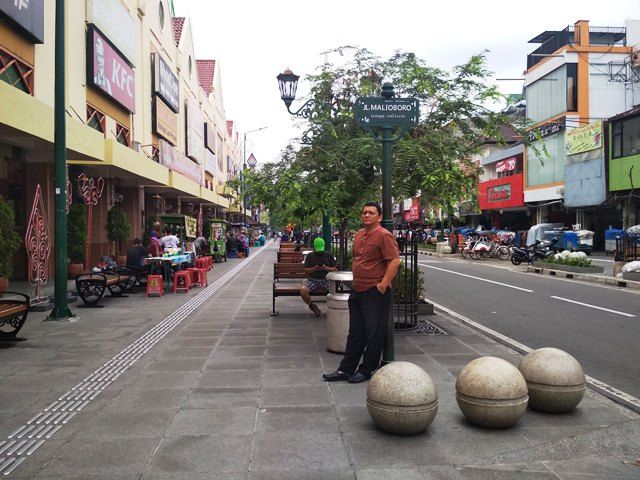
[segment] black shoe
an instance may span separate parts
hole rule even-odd
[[[323,374],[323,379],[330,382],[333,381],[346,381],[350,379],[351,375],[348,374],[339,370],[326,374]]]
[[[360,383],[367,381],[371,378],[371,375],[365,374],[361,372],[356,372],[356,373],[349,377],[347,381],[347,382],[351,384]]]
[[[319,308],[315,303],[311,303],[309,306],[309,309],[312,310],[316,317],[319,317],[321,314],[321,312]]]

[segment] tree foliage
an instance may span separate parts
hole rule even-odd
[[[341,229],[345,228],[364,202],[381,199],[381,145],[357,125],[354,116],[354,104],[359,96],[379,96],[383,78],[391,80],[397,97],[416,97],[420,103],[421,114],[419,125],[395,143],[393,153],[393,195],[397,198],[411,197],[419,191],[433,205],[450,211],[454,204],[469,199],[475,190],[479,169],[470,158],[479,151],[485,138],[502,139],[500,127],[507,121],[503,115],[492,111],[487,106],[501,99],[500,93],[486,82],[489,73],[484,52],[473,56],[465,63],[455,67],[450,71],[428,66],[424,60],[409,52],[397,52],[385,60],[365,49],[342,47],[329,52],[345,61],[339,64],[325,63],[306,79],[311,85],[312,112],[305,135],[311,141],[297,150],[288,146],[279,162],[265,164],[262,169],[245,176],[245,190],[254,202],[260,202],[291,220],[304,220],[319,212],[328,212]]]
[[[84,263],[86,254],[87,226],[86,206],[82,203],[73,203],[70,207],[67,219],[67,255],[70,263]]]
[[[106,227],[109,240],[114,241],[116,245],[116,253],[118,254],[121,250],[121,242],[127,240],[131,231],[131,226],[128,221],[125,213],[117,202],[107,213],[107,222]]]
[[[15,216],[12,207],[0,197],[0,277],[10,278],[12,273],[13,261],[13,256],[15,252],[20,246],[22,242],[20,237],[15,231]]]

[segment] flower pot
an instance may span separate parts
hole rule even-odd
[[[8,287],[8,283],[9,281],[7,277],[0,277],[0,295],[4,293]]]
[[[67,264],[67,268],[68,278],[70,279],[74,279],[83,273],[84,267],[85,266],[81,263],[69,263]]]

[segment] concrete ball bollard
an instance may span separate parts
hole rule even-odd
[[[583,398],[586,387],[584,372],[579,362],[568,353],[556,348],[540,348],[526,355],[518,366],[527,383],[529,394],[529,407],[534,410],[552,413],[563,413],[568,412],[575,408]]]
[[[435,418],[438,407],[438,399],[435,385],[428,374],[421,368],[411,363],[399,361],[390,363],[377,371],[370,380],[367,390],[366,397],[367,410],[375,423],[381,430],[398,435],[414,435],[425,431]]]
[[[459,407],[469,421],[479,426],[497,429],[510,427],[516,424],[525,412],[527,408],[528,400],[527,384],[524,378],[517,368],[505,360],[494,357],[482,357],[472,361],[465,366],[457,377],[456,386],[456,399]]]

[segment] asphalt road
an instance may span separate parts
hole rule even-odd
[[[586,374],[640,399],[640,292],[614,288],[535,274],[529,274],[512,270],[504,263],[504,269],[486,263],[426,257],[418,260],[425,272],[426,298],[503,334],[532,348],[555,347],[567,351],[580,361]]]

